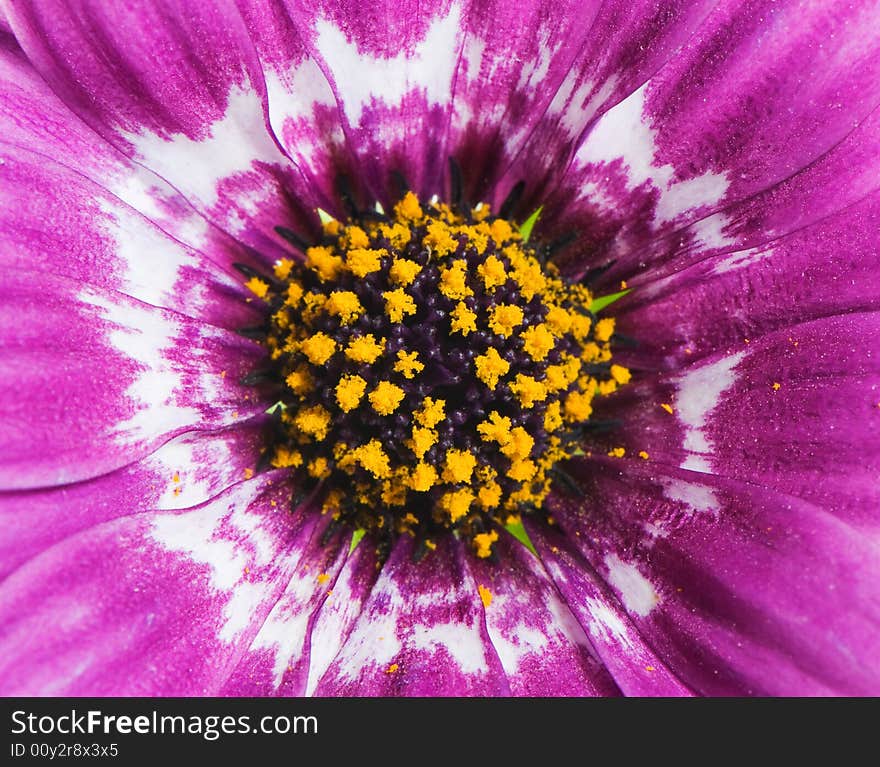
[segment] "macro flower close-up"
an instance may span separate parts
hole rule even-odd
[[[21,696],[869,696],[880,690],[880,3],[782,0],[396,0],[130,0],[0,0],[0,693]]]

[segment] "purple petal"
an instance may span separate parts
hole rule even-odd
[[[104,292],[58,277],[27,271],[6,272],[0,285],[0,326],[9,330],[0,340],[0,369],[3,383],[0,392],[0,488],[18,489],[66,484],[107,472],[141,457],[174,435],[193,428],[210,429],[241,421],[260,413],[266,406],[255,400],[253,390],[238,385],[239,378],[255,366],[262,353],[257,346],[229,332],[135,301],[119,293]]]
[[[24,562],[65,538],[91,527],[116,518],[156,510],[178,509],[202,504],[245,477],[245,472],[256,465],[263,439],[262,430],[252,425],[238,425],[216,433],[190,432],[170,441],[145,458],[92,480],[47,489],[0,493],[0,525],[5,532],[0,541],[0,579]]]
[[[455,540],[443,540],[431,554],[430,567],[412,561],[412,543],[404,538],[397,543],[373,588],[361,614],[338,655],[315,687],[314,695],[375,696],[403,695],[412,696],[452,696],[509,694],[503,669],[486,630],[483,608],[477,585],[467,570],[461,545]]]
[[[292,191],[298,200],[309,201],[309,189],[303,185],[295,167],[279,148],[267,124],[265,85],[257,56],[237,9],[225,0],[110,5],[95,1],[73,9],[58,0],[46,0],[10,8],[10,22],[28,58],[62,100],[120,151],[165,178],[211,221],[270,257],[282,252],[273,227],[280,223],[307,224],[307,219],[285,202]]]
[[[241,657],[234,671],[226,681],[219,694],[238,696],[258,696],[273,695],[302,696],[305,690],[310,664],[310,634],[316,615],[326,601],[334,598],[335,582],[347,558],[349,539],[344,535],[336,536],[332,544],[322,545],[321,541],[326,525],[319,525],[301,548],[300,556],[286,589],[272,608],[246,651]]]
[[[496,544],[501,564],[470,560],[470,567],[476,582],[486,596],[485,617],[488,633],[509,681],[511,696],[599,696],[618,695],[620,691],[601,662],[594,657],[592,644],[570,609],[562,599],[537,558],[517,542],[506,536]]]
[[[115,520],[82,532],[43,552],[5,580],[0,588],[0,687],[5,695],[216,695],[282,593],[315,518],[311,513],[298,522],[269,503],[274,500],[284,508],[285,492],[268,490],[265,480],[240,485],[203,506],[178,512],[146,513]]]
[[[873,661],[880,649],[880,602],[876,591],[880,578],[880,549],[863,534],[807,501],[742,482],[669,468],[661,471],[641,461],[620,474],[607,465],[581,474],[586,500],[555,498],[554,512],[567,536],[590,566],[610,584],[638,631],[681,681],[703,695],[871,695],[880,690],[880,676]],[[583,561],[573,559],[550,572],[572,578],[586,567]]]

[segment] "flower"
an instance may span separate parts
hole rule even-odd
[[[1,290],[0,501],[0,686],[5,694],[284,695],[565,695],[876,694],[880,688],[877,512],[880,495],[880,378],[877,311],[880,60],[877,3],[463,3],[453,0],[382,5],[214,0],[76,4],[42,0],[0,5]],[[502,238],[528,267],[546,245],[567,286],[586,280],[595,297],[616,296],[591,331],[615,356],[601,363],[608,394],[572,388],[571,422],[588,427],[578,450],[540,466],[529,431],[455,454],[444,466],[394,464],[379,429],[345,421],[359,446],[298,456],[297,433],[309,447],[343,422],[320,403],[284,418],[299,391],[332,386],[341,411],[416,418],[408,403],[434,346],[404,346],[382,388],[364,372],[333,379],[319,367],[342,356],[342,327],[358,321],[373,271],[392,280],[390,251],[365,229],[359,246],[349,227],[369,221],[364,206],[402,204],[394,170],[424,208],[460,197],[516,225],[532,229]],[[310,246],[317,280],[358,275],[307,311],[333,320],[305,336],[239,332],[265,324],[280,282],[291,288]],[[480,492],[504,499],[516,491],[477,477],[477,456],[500,455],[479,467],[526,478],[559,469],[532,517],[469,516]],[[460,488],[435,506],[403,507],[390,539],[360,505],[373,528],[332,529],[333,515],[356,491],[393,507],[397,494],[428,493],[438,481]],[[375,339],[360,341],[351,363],[365,366],[419,306],[405,289],[414,269],[400,253]],[[449,263],[437,278],[454,299],[458,333],[481,332],[470,266]],[[561,336],[538,330],[520,306],[491,315],[497,337],[518,338],[521,313],[531,330],[521,349],[539,366]],[[304,357],[276,404],[260,381],[275,342]],[[461,369],[492,389],[526,359],[485,352],[478,374],[459,343]],[[453,235],[414,215],[402,234],[439,253]],[[510,392],[523,410],[546,405],[542,379],[521,372]],[[350,483],[321,484],[345,459],[366,478]],[[440,405],[430,402],[418,437],[430,451]],[[494,263],[480,250],[485,290],[513,261]],[[414,530],[429,514],[444,522],[432,538]],[[487,414],[486,434],[509,427]],[[409,484],[381,486],[397,470]],[[460,516],[484,527],[456,527]]]

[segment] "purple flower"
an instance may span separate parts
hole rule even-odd
[[[200,0],[119,3],[5,0],[0,6],[0,328],[0,691],[8,695],[564,695],[877,694],[880,690],[880,343],[880,226],[880,6],[875,2],[481,2],[391,3]],[[275,264],[298,259],[323,236],[317,209],[367,225],[374,201],[389,215],[400,198],[395,171],[422,200],[482,202],[517,224],[541,207],[529,247],[552,258],[567,286],[586,280],[594,296],[633,290],[601,313],[616,318],[611,345],[621,390],[594,398],[589,421],[570,420],[580,445],[554,463],[532,445],[497,461],[471,433],[472,469],[438,463],[424,487],[495,476],[508,500],[505,472],[547,472],[549,492],[523,511],[519,540],[504,530],[505,518],[467,496],[461,527],[424,532],[445,510],[458,526],[458,506],[413,504],[416,481],[402,468],[408,505],[388,516],[397,534],[379,528],[377,502],[386,470],[357,453],[349,485],[277,458],[299,433],[279,415],[293,400],[253,376],[265,367],[278,336]],[[438,387],[475,381],[474,355],[482,351],[475,325],[473,343],[443,340],[399,346],[449,373]],[[386,387],[363,417],[327,421],[357,442],[406,443],[413,410],[384,437],[376,413],[392,420],[399,393]],[[504,389],[512,423],[545,440],[523,389]],[[495,294],[470,272],[460,300],[486,321]],[[545,370],[544,353],[497,341],[509,365]],[[392,349],[395,325],[423,331],[381,309],[363,314]],[[488,401],[462,387],[448,398],[466,424]],[[535,331],[535,346],[580,351],[590,341]],[[443,291],[425,289],[414,312],[435,306],[438,329],[449,319]],[[340,360],[348,310],[340,308],[326,335]],[[617,380],[598,357],[584,381]],[[380,290],[368,267],[348,292]],[[317,411],[304,447],[315,451],[324,415]],[[307,396],[326,397],[336,382],[326,373]],[[431,393],[400,379],[400,401]],[[244,287],[266,277],[270,305]]]

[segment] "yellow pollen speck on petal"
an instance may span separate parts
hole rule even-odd
[[[294,369],[285,379],[288,386],[299,396],[303,396],[314,390],[314,382],[307,365],[303,364]]]
[[[492,595],[490,590],[486,587],[482,585],[478,585],[478,591],[483,605],[487,608],[491,605],[492,601]]]
[[[343,262],[341,258],[333,253],[330,248],[323,246],[315,246],[307,249],[306,254],[306,265],[312,270],[317,273],[322,281],[334,280],[343,268]]]
[[[254,469],[249,467],[245,468],[243,474],[245,479],[251,479],[254,475]]]
[[[439,290],[445,296],[453,300],[459,300],[467,297],[473,295],[473,292],[467,285],[466,279],[467,275],[467,262],[461,258],[452,263],[450,267],[440,269],[440,279]]]
[[[644,460],[648,460],[650,456],[648,452],[643,450],[638,453],[639,457],[643,459]]]
[[[308,338],[300,344],[300,349],[312,364],[317,365],[322,365],[333,356],[337,348],[336,342],[329,336],[323,332],[319,332]]]
[[[244,284],[248,289],[260,298],[264,298],[267,294],[269,287],[268,283],[256,277],[253,277]]]
[[[368,443],[360,447],[353,451],[354,460],[375,477],[381,479],[388,478],[391,474],[389,463],[389,459],[381,444],[378,440],[374,439]]]
[[[412,297],[405,293],[402,287],[395,290],[383,292],[383,297],[385,301],[385,311],[391,321],[398,323],[402,321],[404,315],[416,314],[416,306]]]
[[[429,490],[437,483],[438,477],[436,469],[432,466],[423,462],[419,462],[415,467],[412,472],[409,479],[409,487],[413,490],[419,492],[425,492]]]
[[[335,390],[337,403],[344,412],[349,412],[358,406],[365,392],[366,386],[366,382],[362,377],[355,375],[351,375],[343,377],[337,385]]]
[[[502,304],[493,308],[490,313],[489,326],[492,331],[497,334],[503,336],[511,336],[514,328],[522,324],[524,316],[522,309],[518,305]]]
[[[414,261],[407,259],[398,258],[394,260],[389,270],[389,276],[392,282],[397,285],[406,286],[410,285],[418,274],[422,269],[421,265]]]
[[[381,381],[371,393],[367,396],[375,411],[382,415],[389,415],[396,411],[404,397],[404,393],[403,389],[387,381]]]
[[[501,377],[507,374],[510,368],[510,364],[500,356],[496,349],[490,347],[486,353],[475,358],[475,366],[477,378],[481,381],[491,390],[495,389]]]
[[[450,483],[465,483],[470,481],[473,471],[476,466],[476,457],[465,450],[451,449],[447,451],[445,458],[445,466],[443,474],[443,480]]]
[[[402,222],[413,222],[418,220],[424,215],[417,196],[409,190],[400,201],[394,206],[394,214],[396,218]]]
[[[522,335],[524,351],[535,361],[543,361],[555,345],[555,340],[552,334],[544,324],[538,324],[523,331]]]
[[[333,316],[338,316],[343,324],[349,324],[359,318],[363,313],[364,309],[355,293],[350,291],[334,291],[330,295],[325,304],[325,309]]]
[[[388,254],[383,250],[360,248],[356,248],[349,251],[346,255],[346,265],[351,272],[358,277],[365,277],[366,275],[380,270],[382,256]]]
[[[345,356],[356,362],[371,364],[383,353],[385,346],[385,342],[383,338],[379,343],[371,333],[351,340],[345,351]]]
[[[298,412],[294,418],[294,422],[300,431],[320,441],[326,437],[331,420],[330,413],[320,405],[316,405],[305,409]]]
[[[494,290],[497,287],[505,284],[508,278],[506,270],[502,261],[491,254],[484,262],[477,267],[477,271],[479,275],[483,280],[485,288],[490,291]]]
[[[393,664],[389,665],[385,672],[387,674],[392,674],[398,671],[399,669],[399,664],[395,663],[391,663]]]
[[[547,396],[547,390],[543,383],[535,380],[533,377],[518,373],[513,383],[509,383],[509,387],[511,391],[519,400],[521,405],[527,409],[531,409],[536,402],[544,401]]]
[[[473,492],[466,488],[455,491],[446,493],[441,496],[439,503],[440,508],[448,514],[451,522],[455,522],[462,517],[466,516],[475,498]]]
[[[451,319],[451,332],[460,332],[466,337],[469,333],[477,331],[476,324],[477,314],[469,310],[464,302],[459,302],[450,315]]]
[[[476,550],[477,556],[481,558],[488,558],[492,552],[492,546],[498,539],[498,533],[494,530],[488,533],[482,533],[475,536],[473,540]]]
[[[625,453],[625,447],[616,447],[607,452],[607,456],[620,458],[624,457]]]
[[[672,415],[674,411],[672,405],[671,405],[667,403],[662,403],[660,406],[663,410]]]
[[[424,366],[418,359],[418,353],[415,351],[409,353],[401,350],[397,354],[397,361],[393,367],[394,371],[401,373],[406,379],[413,379],[415,375],[423,370]]]
[[[422,401],[422,406],[419,410],[415,411],[413,416],[415,421],[426,428],[432,428],[445,419],[445,400],[427,397]]]
[[[610,373],[616,382],[622,385],[628,383],[631,378],[631,372],[625,367],[613,363],[610,368]]]
[[[603,318],[597,322],[594,331],[594,336],[598,342],[605,342],[609,340],[613,334],[615,326],[615,322],[614,318]]]
[[[778,382],[774,382],[772,386],[772,387],[774,391],[778,391],[781,387],[781,384]]]

